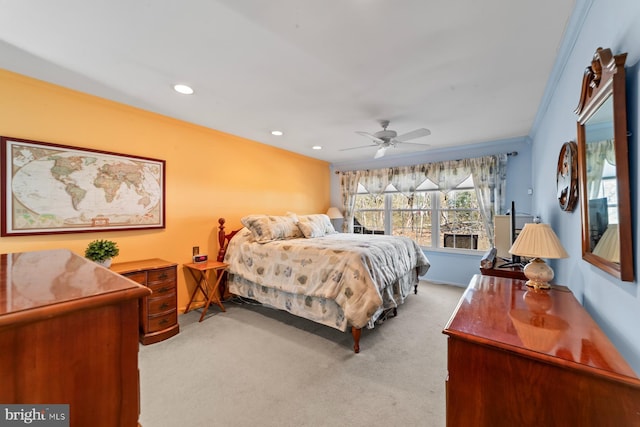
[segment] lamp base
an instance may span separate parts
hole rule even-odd
[[[526,281],[526,286],[530,287],[537,290],[546,290],[551,289],[551,287],[549,283],[530,280]]]
[[[524,275],[529,279],[526,283],[526,285],[535,289],[542,289],[544,290],[552,288],[548,282],[554,278],[554,272],[541,258],[535,258],[525,266],[523,270]]]

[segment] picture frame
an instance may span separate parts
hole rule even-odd
[[[2,217],[0,231],[1,237],[67,233],[153,229],[165,228],[165,179],[166,165],[164,160],[18,138],[0,136],[1,188],[1,205]]]

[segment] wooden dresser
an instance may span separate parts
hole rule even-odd
[[[177,318],[177,264],[155,258],[146,260],[118,263],[111,265],[111,270],[120,274],[150,289],[153,293],[148,297],[143,298],[140,302],[140,342],[146,345],[162,341],[179,333],[179,326]]]
[[[0,401],[4,404],[69,404],[70,426],[87,426],[132,427],[138,424],[140,397],[138,363],[138,299],[149,294],[149,290],[67,250],[51,250],[0,255]]]
[[[640,380],[567,287],[554,286],[550,291],[533,291],[526,287],[525,281],[500,277],[475,275],[443,332],[448,336],[448,378],[446,384],[447,426],[520,426],[640,426]]]

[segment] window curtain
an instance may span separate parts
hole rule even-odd
[[[587,186],[587,194],[589,195],[589,199],[598,198],[600,194],[600,188],[605,162],[605,161],[615,166],[615,151],[613,139],[596,142],[591,142],[586,145],[586,164]]]
[[[464,159],[462,160],[455,160],[429,164],[427,170],[427,176],[438,188],[442,192],[447,193],[465,181],[471,174],[469,159]]]
[[[439,191],[448,192],[455,188],[472,175],[476,189],[476,194],[481,215],[490,243],[494,245],[494,234],[493,219],[495,214],[504,212],[506,179],[507,154],[498,155],[409,166],[371,170],[340,172],[341,193],[345,211],[345,219],[343,227],[344,232],[353,232],[353,221],[358,184],[362,185],[370,194],[378,195],[383,193],[389,184],[393,185],[396,189],[407,197],[411,197],[419,186],[428,179],[438,187]]]
[[[490,244],[494,246],[495,242],[494,217],[496,213],[504,212],[506,181],[507,154],[501,154],[500,155],[469,159],[470,168],[475,187],[476,195],[480,212]]]
[[[343,225],[343,232],[348,233],[353,233],[353,223],[356,197],[361,173],[360,171],[340,172],[340,182],[342,202],[345,210]]]
[[[380,169],[360,171],[359,184],[363,186],[371,195],[379,195],[383,193],[391,181],[390,177],[392,170],[387,168]]]
[[[395,188],[405,196],[410,197],[415,193],[417,187],[418,187],[427,180],[427,172],[428,168],[427,165],[415,165],[411,166],[397,167],[391,169],[390,174],[391,174],[390,181]]]

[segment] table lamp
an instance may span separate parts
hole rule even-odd
[[[620,242],[619,237],[618,224],[610,224],[594,248],[592,253],[614,263],[620,263]]]
[[[555,259],[568,257],[567,253],[560,242],[557,236],[548,224],[536,223],[528,223],[527,222],[510,249],[509,253],[529,258],[533,258],[524,268],[523,273],[529,279],[526,284],[535,289],[550,289],[549,281],[553,279],[554,275],[553,270],[540,258],[548,258]]]
[[[330,219],[342,219],[343,217],[342,213],[340,211],[337,207],[330,207],[326,213],[327,217],[328,215]]]
[[[334,220],[339,220],[343,219],[344,217],[339,208],[331,206],[327,211],[326,214],[329,217],[332,224],[336,230],[340,227],[342,222],[338,221],[338,225],[334,223]]]

